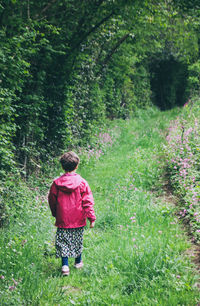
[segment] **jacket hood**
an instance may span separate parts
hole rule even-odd
[[[82,180],[81,176],[79,174],[73,173],[67,173],[54,180],[54,182],[58,188],[59,189],[63,191],[68,193],[73,191],[81,184]]]

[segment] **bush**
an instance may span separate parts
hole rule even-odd
[[[179,212],[179,217],[187,221],[188,226],[189,225],[193,240],[198,241],[200,240],[200,208],[199,204],[200,200],[200,168],[199,164],[200,154],[200,127],[199,123],[200,113],[200,99],[196,100],[193,99],[190,103],[186,104],[180,116],[174,121],[171,124],[167,138],[167,144],[165,147],[165,151],[167,156],[168,168],[172,185],[177,194],[183,199],[183,203]]]
[[[199,94],[200,90],[200,60],[198,60],[198,61],[189,66],[188,71],[189,69],[188,86],[189,90],[192,95]]]

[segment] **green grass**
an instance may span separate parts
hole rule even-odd
[[[21,226],[18,219],[9,229],[1,229],[0,242],[0,272],[5,278],[0,280],[2,305],[146,305],[197,305],[200,296],[195,284],[197,280],[193,266],[184,253],[191,246],[176,219],[173,205],[161,197],[163,162],[161,157],[165,129],[178,110],[162,113],[154,109],[147,112],[138,112],[137,117],[130,120],[113,122],[113,126],[118,124],[121,132],[117,142],[109,150],[96,164],[92,163],[78,171],[89,183],[93,191],[97,221],[94,229],[85,228],[83,251],[84,268],[78,271],[73,268],[73,259],[70,260],[71,273],[69,277],[62,278],[60,271],[60,259],[55,259],[53,241],[55,231],[48,207],[34,198],[39,191],[33,190],[26,205],[31,207],[26,216],[22,215]],[[18,282],[14,291],[9,289],[14,283],[13,279]],[[60,173],[60,169],[55,172],[55,176]],[[24,188],[24,194],[29,191]],[[52,178],[46,183],[50,184]]]

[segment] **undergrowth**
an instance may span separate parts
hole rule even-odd
[[[181,199],[179,207],[179,218],[184,220],[187,224],[193,241],[200,243],[200,171],[199,161],[200,157],[200,127],[199,123],[200,113],[200,98],[191,101],[187,104],[185,106],[179,115],[172,121],[168,130],[167,143],[165,146],[165,150],[167,161],[168,171],[170,179],[170,182],[176,195]]]

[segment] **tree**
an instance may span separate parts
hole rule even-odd
[[[2,139],[6,139],[2,155],[8,150],[12,156],[12,161],[16,155],[17,160],[26,175],[37,167],[41,159],[45,159],[47,154],[56,155],[60,154],[63,149],[75,145],[81,145],[88,141],[97,126],[103,122],[105,117],[113,118],[118,117],[125,118],[138,107],[143,107],[150,103],[151,96],[150,79],[152,64],[168,60],[172,57],[180,67],[193,63],[198,60],[199,21],[195,21],[195,11],[189,7],[185,10],[180,10],[181,4],[183,9],[185,1],[179,1],[177,6],[170,0],[165,1],[157,0],[146,1],[116,0],[42,0],[38,2],[31,0],[2,0],[0,8],[0,33],[1,47],[0,58],[1,80],[1,95],[3,103],[8,106],[1,110],[4,124],[1,127]],[[5,133],[5,126],[11,126],[10,131]],[[5,158],[3,162],[5,170],[8,163]]]

